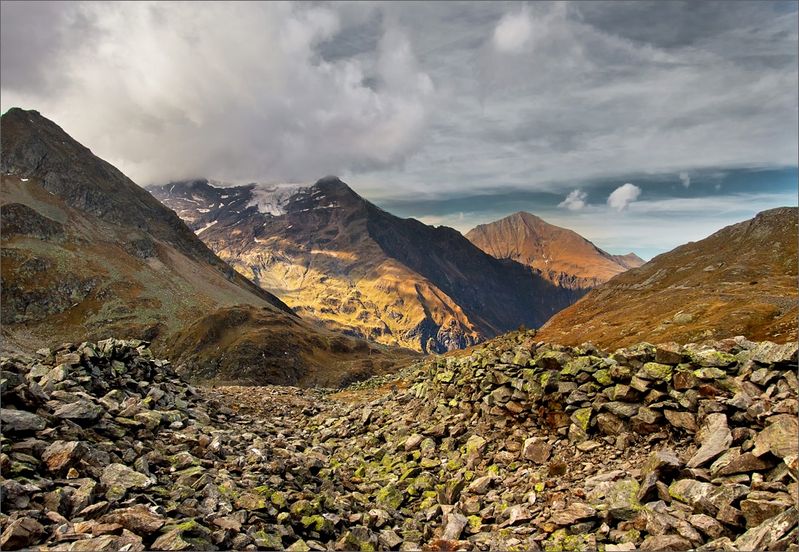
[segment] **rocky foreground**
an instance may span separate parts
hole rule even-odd
[[[307,550],[634,550],[798,550],[797,411],[797,346],[729,340],[708,347],[639,345],[608,355],[589,346],[566,348],[537,343],[533,332],[508,335],[460,356],[442,357],[411,368],[391,382],[384,378],[338,393],[282,387],[201,389],[184,383],[167,362],[153,359],[144,342],[108,340],[39,351],[29,358],[2,359],[1,549],[59,550],[230,549]]]

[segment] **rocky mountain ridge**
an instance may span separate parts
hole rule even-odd
[[[541,330],[542,339],[572,345],[588,341],[610,348],[628,345],[642,340],[687,342],[747,335],[752,339],[794,343],[797,339],[798,257],[799,210],[793,206],[761,212],[751,219],[727,227],[702,240],[686,244],[656,257],[644,265],[621,274],[590,292],[576,304],[558,313]]]
[[[644,261],[632,252],[626,255],[611,255],[573,231],[550,224],[531,213],[521,211],[491,223],[478,225],[464,236],[485,252],[499,259],[510,259],[531,267],[548,280],[561,287],[584,291],[603,283],[628,269],[642,265]]]
[[[203,180],[170,184],[150,189],[154,196],[176,211],[208,246],[248,278],[285,300],[298,313],[318,319],[331,327],[384,344],[405,346],[424,352],[440,352],[465,347],[523,325],[536,328],[557,311],[575,300],[580,294],[554,286],[517,262],[495,259],[476,248],[455,230],[443,227],[434,228],[412,219],[400,219],[369,203],[336,177],[327,177],[308,187],[255,185],[216,187]]]
[[[143,342],[112,340],[42,350],[27,358],[2,358],[3,421],[0,542],[3,549],[94,550],[268,549],[273,550],[598,550],[793,550],[799,533],[797,474],[797,346],[734,339],[705,346],[639,345],[608,354],[590,346],[571,348],[541,343],[533,331],[507,335],[476,349],[429,360],[395,377],[370,381],[338,394],[288,388],[192,388],[177,378],[167,362],[154,360]]]
[[[214,254],[174,213],[108,163],[100,159],[40,113],[13,108],[0,118],[3,146],[0,181],[1,259],[0,317],[4,350],[25,350],[70,341],[117,336],[152,339],[155,351],[195,367],[203,365],[203,377],[227,379],[249,370],[248,383],[335,384],[386,371],[396,358],[406,358],[409,351],[392,351],[332,332],[302,319],[276,297],[250,282]],[[174,350],[177,333],[184,341],[193,339],[186,329],[203,320],[200,330],[208,343],[214,342],[213,363],[208,363],[199,348]],[[225,334],[232,325],[238,329],[239,340],[221,341],[211,338]]]

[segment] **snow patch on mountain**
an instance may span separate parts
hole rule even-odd
[[[286,206],[291,198],[296,195],[303,193],[307,193],[309,186],[304,184],[288,184],[266,185],[261,184],[254,187],[251,192],[251,198],[246,207],[257,206],[259,212],[275,216],[279,216],[286,213]]]

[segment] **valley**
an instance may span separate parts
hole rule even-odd
[[[116,2],[109,0],[1,1],[0,16],[0,550],[34,552],[257,551],[300,552],[799,552],[799,87],[799,3],[795,0],[680,2],[605,1],[441,2]]]

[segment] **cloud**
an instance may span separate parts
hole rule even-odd
[[[532,33],[533,27],[527,8],[524,5],[519,12],[506,14],[495,27],[492,39],[495,49],[500,52],[507,53],[519,53],[530,39]]]
[[[691,183],[691,179],[687,172],[681,172],[680,174],[679,172],[679,177],[682,183],[682,184],[685,188],[689,188]]]
[[[203,4],[201,8],[183,3],[90,3],[60,5],[33,35],[72,36],[55,47],[45,44],[26,54],[26,39],[19,33],[6,36],[7,22],[3,17],[3,110],[15,104],[39,110],[142,184],[195,176],[208,176],[230,181],[304,181],[353,168],[371,169],[395,166],[417,149],[428,121],[434,83],[419,65],[408,37],[396,22],[381,23],[379,44],[366,58],[349,58],[327,61],[320,57],[320,46],[342,32],[342,16],[332,8],[288,3]],[[42,74],[15,70],[26,65],[50,71],[62,85],[55,89],[42,83]],[[42,16],[36,11],[15,10],[8,25],[13,27]],[[5,66],[7,51],[17,52],[9,74]],[[74,32],[76,21],[81,21],[81,34]]]
[[[563,208],[573,211],[582,210],[586,205],[587,194],[579,189],[576,189],[568,194],[564,201],[558,204],[558,207]]]
[[[672,174],[665,190],[682,171],[694,178],[690,191],[705,183],[698,175],[713,169],[796,166],[799,120],[796,3],[762,2],[643,3],[628,2],[438,3],[221,3],[1,2],[0,105],[38,109],[93,150],[143,183],[200,175],[228,181],[306,181],[335,172],[372,199],[414,196],[449,198],[517,190],[553,192],[559,201],[576,187],[591,193],[597,180],[634,181],[641,174]]]
[[[630,183],[626,183],[613,191],[609,196],[607,200],[607,205],[618,212],[622,212],[633,202],[638,198],[641,193],[641,188]]]

